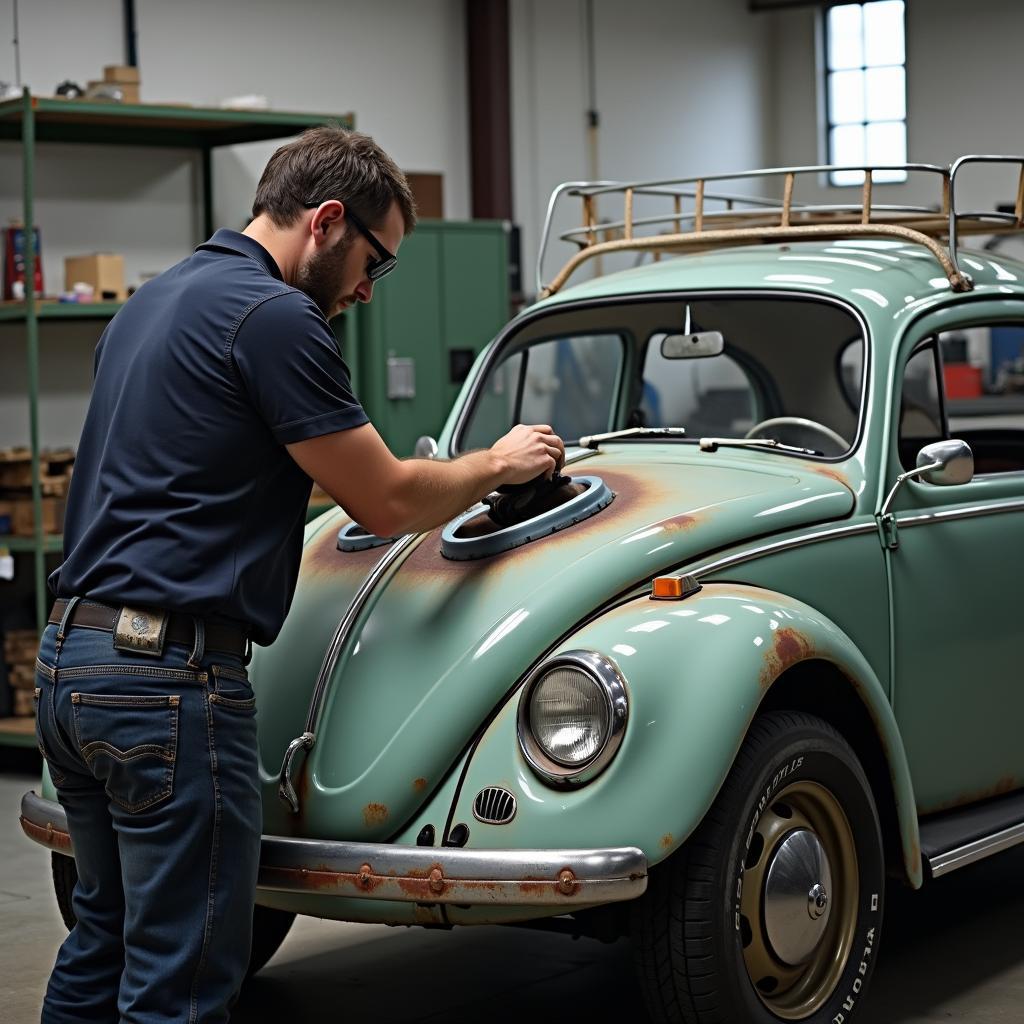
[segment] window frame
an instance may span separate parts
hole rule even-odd
[[[822,122],[824,129],[823,149],[826,163],[831,166],[836,164],[832,145],[833,129],[847,125],[857,125],[865,132],[870,124],[903,124],[905,145],[905,161],[909,159],[909,121],[907,105],[907,81],[908,59],[906,47],[906,25],[908,0],[903,0],[904,51],[902,65],[862,65],[858,68],[833,69],[830,65],[830,19],[833,8],[844,6],[858,6],[863,9],[881,0],[834,0],[825,6],[821,13],[821,64],[823,81],[820,94],[823,98],[824,106]],[[832,122],[832,76],[836,70],[859,71],[862,75],[876,67],[902,67],[904,74],[904,114],[903,119],[869,120],[865,109],[865,120],[858,122],[846,122],[842,125]],[[826,175],[828,186],[838,188],[863,188],[863,180],[859,182],[835,181],[835,172],[829,171]],[[909,175],[904,171],[901,179],[882,182],[875,180],[873,184],[898,185],[907,183]],[[869,163],[865,155],[865,164]]]

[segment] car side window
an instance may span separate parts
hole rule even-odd
[[[513,353],[490,372],[462,446],[464,450],[490,446],[517,422],[549,424],[566,442],[576,442],[581,436],[608,431],[614,410],[616,391],[624,355],[624,340],[620,334],[581,334],[543,340]]]
[[[906,364],[903,378],[899,422],[898,447],[901,464],[905,470],[915,468],[918,451],[925,445],[946,438],[940,378],[940,366],[937,340],[933,337],[918,346]]]
[[[949,436],[966,440],[974,454],[976,475],[1024,471],[1024,323],[972,325],[939,335],[946,409],[949,422]]]

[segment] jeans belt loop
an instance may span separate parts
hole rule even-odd
[[[187,663],[188,667],[197,670],[201,667],[200,663],[204,657],[205,651],[205,622],[201,616],[192,616],[195,629],[195,641],[194,646]]]
[[[67,602],[56,633],[55,650],[55,669],[57,666],[70,619],[76,606],[81,599],[77,596],[72,596]]]

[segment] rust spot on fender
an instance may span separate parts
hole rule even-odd
[[[365,824],[369,827],[379,825],[385,822],[389,813],[387,806],[380,803],[370,803],[363,808],[363,815]]]
[[[671,517],[662,521],[661,525],[666,532],[683,532],[691,530],[701,522],[704,517],[697,515],[683,514]]]
[[[832,467],[826,466],[814,465],[811,469],[815,474],[831,480],[841,485],[854,495],[854,491],[845,475]]]
[[[660,844],[662,848],[667,849],[671,847],[674,841],[672,834],[667,833],[661,837]]]
[[[814,652],[813,644],[803,633],[791,627],[781,627],[773,632],[772,645],[765,653],[763,666],[760,676],[761,689],[766,690],[785,671],[793,665],[812,656]]]
[[[325,575],[341,579],[350,578],[355,589],[388,549],[380,547],[353,552],[342,552],[337,549],[337,537],[339,530],[349,522],[344,516],[339,516],[329,524],[324,526],[303,549],[300,573],[302,578],[314,575],[321,578]]]
[[[422,793],[427,787],[428,783],[426,778],[421,777],[413,780],[412,787],[415,793]]]

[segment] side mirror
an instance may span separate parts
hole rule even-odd
[[[669,360],[713,357],[721,354],[724,350],[724,336],[716,330],[696,333],[668,334],[662,339],[660,349],[662,357]]]
[[[973,454],[970,447],[965,441],[958,439],[950,439],[929,444],[923,447],[917,455],[916,463],[917,469],[924,469],[920,476],[928,482],[940,486],[960,484],[970,482],[974,474]]]
[[[417,439],[414,449],[414,455],[419,458],[435,459],[438,453],[438,445],[435,439],[424,434]]]

